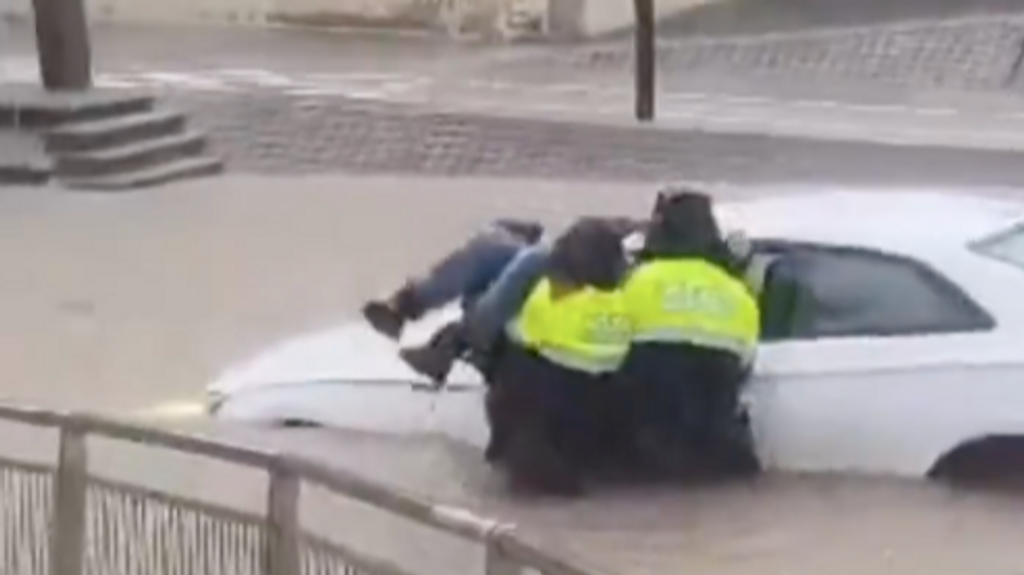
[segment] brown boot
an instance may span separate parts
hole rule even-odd
[[[400,338],[406,322],[418,319],[422,316],[423,311],[415,299],[415,294],[412,284],[407,284],[386,300],[371,300],[364,305],[361,311],[364,318],[375,331],[391,339],[396,340]]]
[[[399,355],[412,369],[439,385],[443,385],[455,361],[460,358],[466,349],[461,333],[461,326],[457,323],[452,323],[443,327],[435,333],[427,344],[420,346],[401,349]]]

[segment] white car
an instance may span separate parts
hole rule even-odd
[[[1024,203],[990,198],[931,193],[846,191],[788,195],[720,204],[718,213],[727,227],[744,229],[752,240],[755,257],[769,266],[761,302],[769,325],[746,396],[759,455],[767,468],[806,472],[848,472],[922,477],[961,474],[992,474],[1024,459]],[[218,418],[275,424],[300,423],[393,434],[437,433],[482,447],[488,435],[481,404],[482,385],[478,374],[466,365],[457,366],[445,391],[435,392],[396,357],[397,346],[359,322],[286,342],[229,371],[209,387],[211,411]],[[797,287],[791,311],[781,312],[773,271],[784,264]],[[409,329],[404,342],[422,341],[434,328],[459,315],[453,306]]]

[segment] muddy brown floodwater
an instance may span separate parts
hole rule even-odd
[[[385,290],[493,215],[533,215],[557,225],[580,213],[641,213],[652,196],[651,188],[562,183],[322,178],[230,178],[190,183],[124,196],[77,195],[50,189],[7,189],[0,198],[0,388],[7,400],[128,415],[165,402],[194,399],[220,369],[284,338],[345,322],[361,298]],[[475,455],[440,443],[374,439],[329,432],[222,429],[191,420],[162,423],[309,454],[425,495],[517,521],[531,538],[566,548],[586,562],[629,574],[695,573],[781,575],[822,574],[1024,574],[1024,556],[1019,549],[1024,526],[1024,497],[953,492],[912,482],[843,478],[769,477],[755,485],[700,490],[618,491],[567,504],[513,502],[503,495]],[[398,530],[349,506],[335,514],[324,507],[314,511],[369,549],[384,552],[431,573],[465,572],[470,548],[417,530]],[[210,463],[199,465],[113,448],[99,451],[98,463],[110,472],[220,501],[245,497],[240,472]],[[39,455],[44,440],[21,432],[1,432],[0,448]]]

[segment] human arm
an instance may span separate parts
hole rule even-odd
[[[464,323],[467,340],[473,348],[480,350],[489,350],[500,336],[506,324],[516,316],[536,283],[544,274],[548,264],[549,248],[543,245],[536,245],[521,251],[496,280],[476,301],[466,312]]]

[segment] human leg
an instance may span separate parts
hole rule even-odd
[[[463,321],[441,330],[425,345],[403,349],[400,353],[403,360],[419,373],[424,374],[439,383],[443,382],[455,360],[471,348],[482,354],[489,354],[502,335],[504,326],[518,313],[533,287],[544,271],[547,259],[548,250],[541,245],[520,250],[493,281],[476,300],[466,306]]]
[[[514,489],[534,493],[569,496],[581,494],[583,488],[583,479],[577,460],[571,450],[578,445],[578,441],[569,431],[572,421],[563,408],[570,399],[565,393],[565,384],[573,385],[563,379],[565,370],[529,352],[515,346],[508,347],[495,371],[495,398],[500,401],[491,405],[493,421],[501,427],[492,431],[501,441],[500,460],[507,473],[510,484]]]
[[[545,229],[542,224],[534,220],[525,220],[513,218],[501,218],[494,221],[491,225],[521,239],[525,244],[530,245],[537,243],[541,238]]]
[[[696,440],[702,421],[703,400],[700,396],[699,382],[695,379],[694,366],[689,356],[687,347],[674,344],[647,343],[634,346],[623,369],[623,377],[627,380],[634,401],[633,420],[638,463],[644,474],[659,479],[689,479],[701,475],[702,464]]]
[[[362,309],[363,317],[379,332],[394,339],[398,338],[406,322],[416,320],[428,311],[441,307],[461,297],[474,297],[484,290],[526,244],[521,236],[510,232],[500,225],[493,224],[484,230],[476,234],[465,243],[447,254],[432,266],[422,277],[411,279],[387,299],[369,301]]]
[[[590,423],[593,429],[593,459],[588,467],[594,476],[603,480],[616,481],[634,479],[639,467],[638,453],[636,447],[636,437],[639,426],[635,411],[635,399],[632,386],[619,374],[599,378],[594,387],[588,404],[591,416]]]
[[[703,387],[704,409],[700,435],[702,448],[716,473],[729,477],[743,477],[757,474],[761,470],[748,415],[740,404],[740,396],[746,375],[738,359],[721,352],[708,352],[700,381]]]

